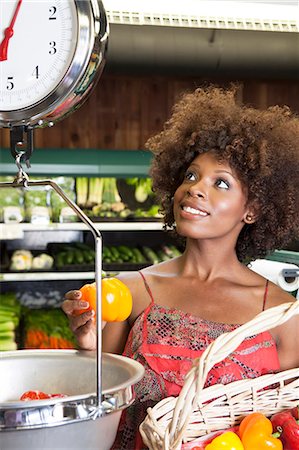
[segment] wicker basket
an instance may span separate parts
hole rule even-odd
[[[287,408],[295,406],[299,403],[299,369],[295,368],[274,374],[264,375],[254,379],[239,380],[226,385],[219,384],[204,388],[205,381],[208,373],[213,366],[224,359],[238,347],[245,338],[271,329],[282,324],[295,315],[299,313],[299,301],[286,303],[262,312],[250,321],[228,333],[224,333],[208,346],[200,358],[195,360],[192,368],[186,376],[184,385],[178,397],[167,397],[148,410],[147,416],[141,425],[140,430],[144,443],[152,450],[180,450],[183,442],[188,442],[213,431],[225,429],[239,424],[243,417],[251,412],[258,411],[268,416]]]

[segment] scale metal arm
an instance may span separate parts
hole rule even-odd
[[[93,234],[95,242],[95,271],[96,293],[96,306],[97,310],[96,319],[96,326],[97,346],[96,350],[97,364],[96,382],[97,394],[97,406],[100,411],[102,403],[102,336],[101,329],[102,307],[101,297],[102,297],[101,279],[102,269],[102,236],[99,230],[95,227],[93,223],[80,208],[77,204],[73,202],[55,182],[51,180],[42,180],[30,181],[23,170],[19,161],[18,160],[21,155],[17,155],[16,161],[19,171],[14,181],[12,182],[0,182],[0,188],[10,187],[15,188],[26,188],[32,186],[49,186],[54,189],[57,193],[87,226]]]

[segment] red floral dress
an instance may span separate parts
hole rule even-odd
[[[140,423],[145,419],[147,407],[152,407],[163,398],[170,396],[177,396],[182,388],[186,374],[192,366],[193,360],[201,355],[208,345],[220,335],[233,330],[240,325],[220,323],[202,319],[185,312],[155,304],[149,287],[142,273],[140,272],[151,300],[149,305],[136,320],[131,330],[127,340],[123,355],[136,360],[144,366],[145,374],[142,380],[135,385],[136,401],[123,412],[113,450],[137,450],[145,448],[138,430]],[[218,383],[226,384],[237,380],[256,377],[279,370],[279,362],[275,342],[269,332],[264,332],[248,338],[228,357],[213,367],[208,375],[205,386],[209,386]],[[264,309],[267,291],[267,284],[263,304]]]

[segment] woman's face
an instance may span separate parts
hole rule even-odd
[[[247,198],[243,190],[240,182],[227,163],[223,162],[218,162],[212,153],[205,153],[196,157],[186,171],[183,182],[176,191],[174,197],[174,214],[177,231],[180,235],[194,239],[217,238],[233,233],[238,236],[244,224],[244,220],[249,209],[246,206]]]

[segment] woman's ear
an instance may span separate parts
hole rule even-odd
[[[258,218],[258,214],[257,209],[252,206],[250,207],[249,207],[244,216],[243,221],[247,224],[251,224],[255,222]]]
[[[243,218],[245,219],[243,219],[246,224],[251,224],[255,222],[256,221],[256,217],[253,215],[249,213]]]

